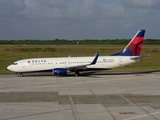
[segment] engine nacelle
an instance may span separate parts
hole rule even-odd
[[[67,69],[63,68],[56,68],[54,69],[53,70],[53,74],[56,75],[67,75]]]

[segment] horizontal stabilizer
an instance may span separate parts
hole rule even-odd
[[[146,56],[142,54],[143,55],[131,57],[131,60],[139,60],[143,58],[144,57]]]

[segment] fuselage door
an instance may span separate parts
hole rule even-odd
[[[26,68],[26,63],[22,63],[22,68]]]
[[[65,67],[69,67],[71,64],[70,60],[70,56],[69,56],[66,62]]]
[[[30,60],[26,61],[23,61],[22,66],[22,68],[26,68],[28,64],[29,65],[30,64]]]
[[[122,62],[122,58],[120,56],[119,61],[119,65],[122,66],[123,65]]]

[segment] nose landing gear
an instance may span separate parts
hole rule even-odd
[[[24,77],[23,73],[20,72],[16,72],[16,74],[17,76]]]

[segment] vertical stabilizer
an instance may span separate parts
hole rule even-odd
[[[113,56],[140,56],[141,51],[143,42],[144,40],[145,30],[139,30],[129,43],[122,52],[117,53],[112,55]]]

